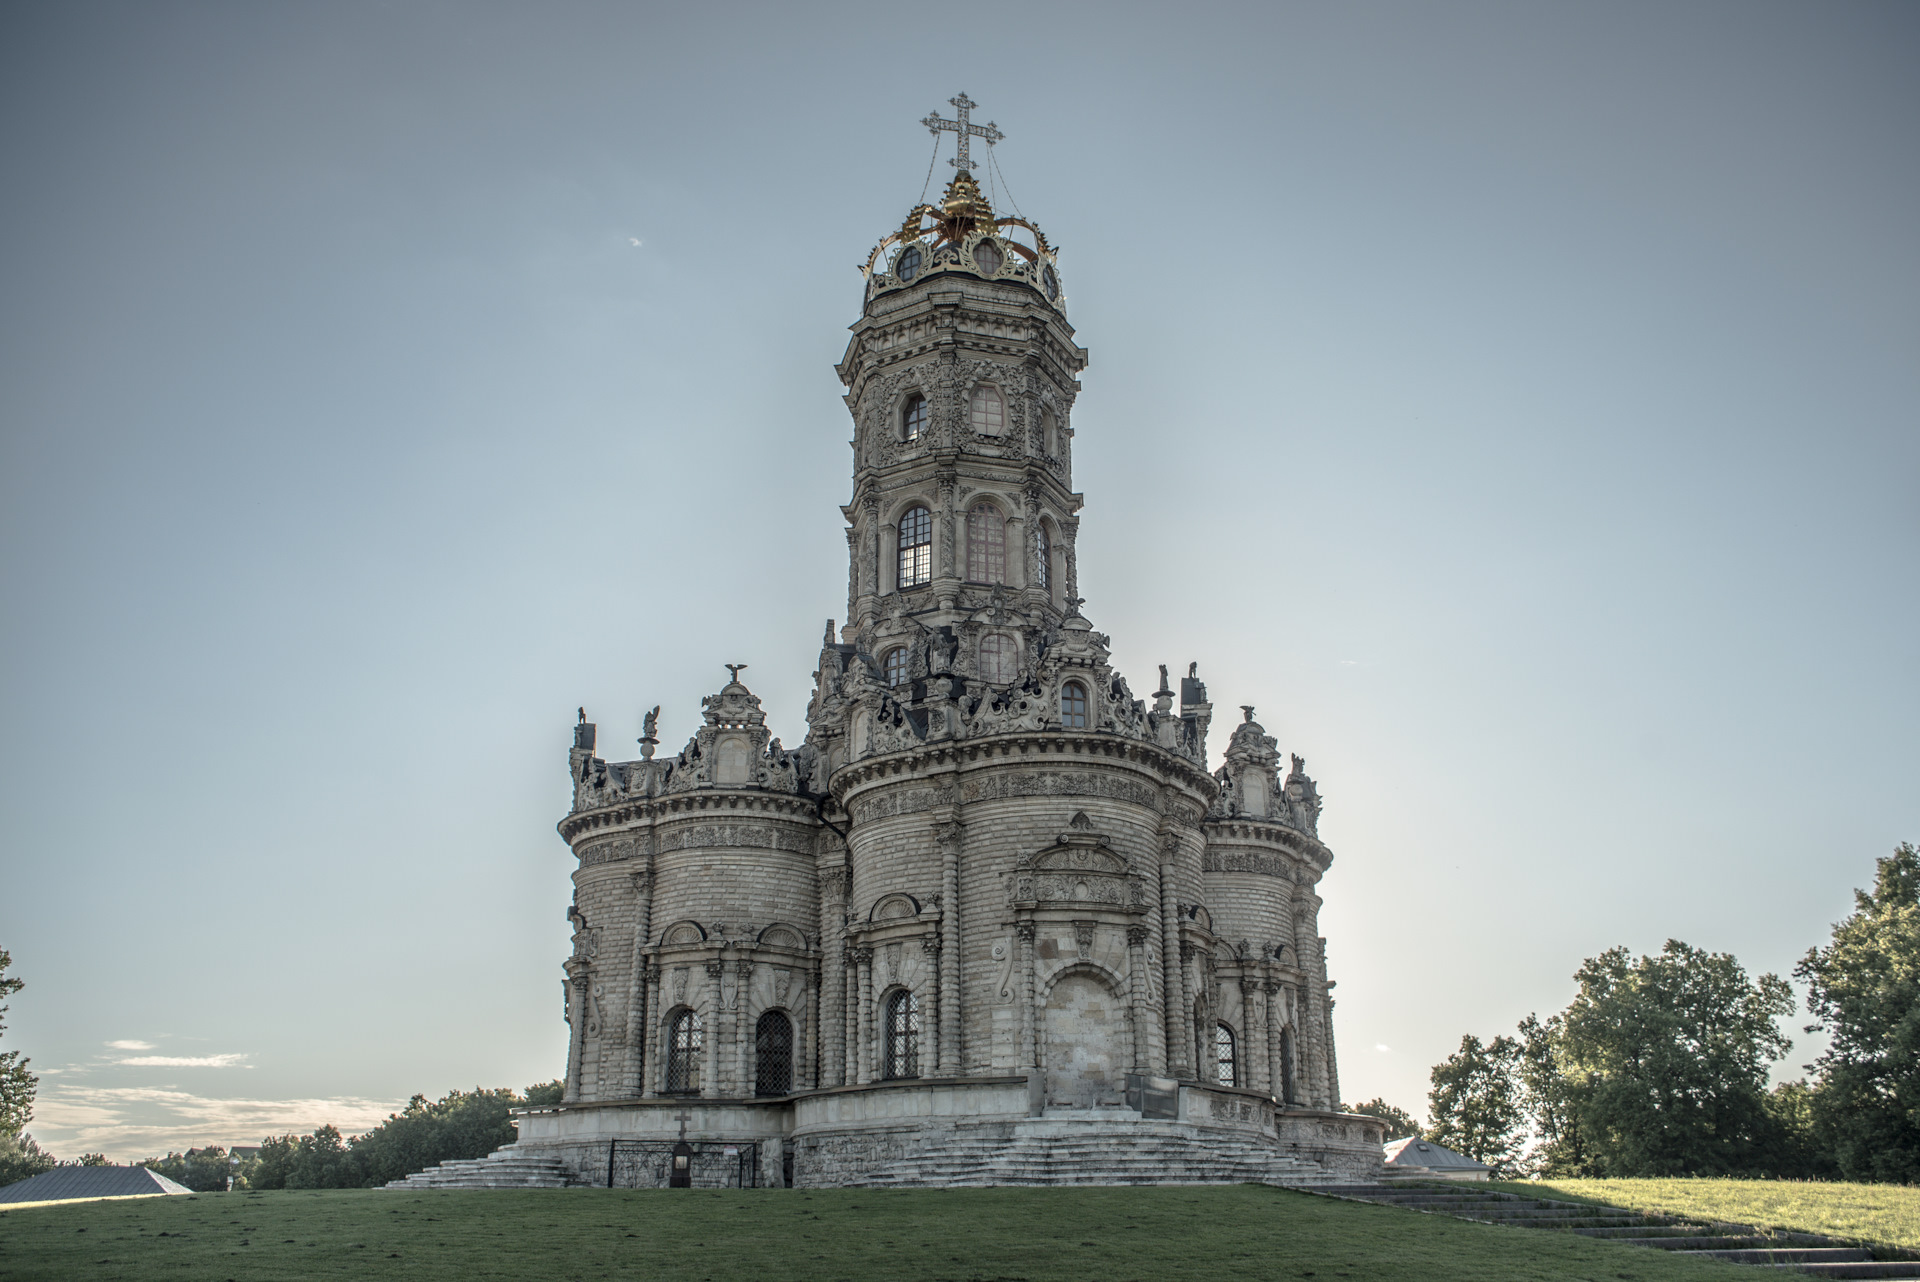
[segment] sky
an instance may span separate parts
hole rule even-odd
[[[844,616],[851,429],[834,371],[862,298],[855,265],[948,168],[919,120],[964,90],[1003,131],[994,190],[1058,244],[1070,318],[1091,356],[1074,418],[1084,607],[1137,691],[1161,664],[1197,663],[1224,721],[1244,702],[1320,782],[1334,867],[1321,884],[1344,1096],[1425,1111],[1429,1069],[1460,1044],[1564,1007],[1583,958],[1678,939],[1782,975],[1845,914],[1879,858],[1920,830],[1920,9],[1903,3],[992,4],[937,11],[878,4],[77,3],[11,5],[0,56],[0,940],[21,980],[0,1041],[43,1075],[32,1133],[55,1153],[137,1156],[335,1124],[351,1134],[421,1093],[542,1082],[564,1072],[569,726],[583,704],[616,758],[656,702],[670,751],[737,661],[786,742],[798,742],[822,624]],[[1821,1043],[1803,1035],[1776,1076],[1797,1077]]]

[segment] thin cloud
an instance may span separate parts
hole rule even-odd
[[[156,1048],[156,1044],[140,1040],[127,1039],[110,1041],[104,1044],[110,1049],[128,1051],[141,1051],[152,1050]]]
[[[224,1053],[206,1056],[139,1056],[119,1058],[113,1062],[120,1065],[142,1067],[207,1067],[216,1068],[244,1066],[248,1057],[247,1053]]]
[[[394,1102],[352,1097],[273,1100],[209,1097],[164,1087],[97,1087],[62,1083],[40,1091],[32,1127],[36,1140],[63,1157],[96,1150],[125,1161],[208,1145],[258,1144],[267,1135],[308,1133],[331,1122],[345,1134],[361,1133],[377,1125],[399,1106]]]
[[[1385,1044],[1375,1044],[1375,1050],[1384,1053],[1391,1053],[1391,1048]]]

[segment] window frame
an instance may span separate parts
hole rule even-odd
[[[995,631],[982,635],[977,646],[977,669],[981,680],[997,685],[1008,685],[1018,678],[1020,649],[1018,640],[1008,633]],[[989,643],[994,643],[994,652],[1005,656],[1007,666],[1002,674],[995,675],[988,673],[987,660]]]
[[[1005,396],[998,386],[990,383],[980,383],[974,387],[969,397],[968,410],[969,428],[975,435],[997,437],[1005,436],[1008,416]]]
[[[1239,1065],[1237,1053],[1237,1037],[1233,1029],[1224,1021],[1216,1021],[1213,1040],[1213,1054],[1216,1085],[1237,1088],[1239,1084]]]
[[[755,1077],[754,1092],[757,1097],[781,1097],[792,1093],[794,1084],[794,1067],[795,1023],[785,1010],[774,1006],[764,1011],[756,1021],[754,1036],[755,1058]],[[778,1027],[784,1030],[784,1048],[769,1048],[769,1035],[775,1026],[769,1021],[778,1021]],[[768,1084],[771,1077],[780,1089],[769,1089]],[[784,1055],[784,1063],[777,1062],[777,1057]],[[770,1050],[776,1061],[770,1065]]]
[[[1008,521],[999,504],[987,497],[971,503],[966,514],[966,567],[965,581],[985,585],[1005,585],[1007,581],[1006,530]],[[976,576],[976,547],[978,551],[978,566],[982,576]]]
[[[903,511],[896,525],[896,590],[925,586],[933,580],[933,526],[931,509],[927,504],[916,502]],[[909,525],[914,525],[914,541],[909,542]]]
[[[1091,703],[1088,688],[1081,680],[1073,679],[1061,684],[1060,693],[1061,724],[1064,729],[1089,729]],[[1077,708],[1072,707],[1077,694]]]
[[[905,1080],[920,1077],[919,1048],[921,1021],[917,997],[909,987],[897,987],[884,994],[882,1001],[882,1035],[883,1039],[881,1073],[882,1080]]]
[[[1036,522],[1036,567],[1037,581],[1035,586],[1048,595],[1050,601],[1052,594],[1052,540],[1045,519]]]
[[[916,392],[909,395],[902,404],[899,423],[900,439],[904,442],[914,442],[925,434],[929,412],[927,399],[924,394]]]
[[[909,646],[897,645],[888,649],[882,656],[881,663],[883,680],[889,689],[897,689],[910,683],[910,655]]]
[[[668,1015],[667,1050],[662,1094],[697,1095],[700,1091],[701,1058],[704,1052],[704,1022],[696,1008],[681,1006]],[[682,1037],[683,1028],[687,1035]]]

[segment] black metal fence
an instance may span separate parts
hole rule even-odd
[[[729,1188],[754,1188],[760,1186],[759,1145],[752,1141],[633,1141],[613,1140],[608,1143],[606,1187],[635,1188],[683,1187],[712,1189]],[[676,1157],[685,1158],[684,1164],[676,1168]]]

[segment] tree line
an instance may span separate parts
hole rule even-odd
[[[1920,850],[1905,842],[1877,863],[1874,889],[1855,892],[1856,911],[1834,927],[1828,944],[1810,949],[1793,971],[1807,987],[1808,1032],[1827,1032],[1830,1046],[1814,1061],[1812,1079],[1767,1086],[1771,1068],[1792,1046],[1776,1023],[1796,1010],[1793,989],[1775,974],[1750,978],[1736,959],[1670,939],[1658,955],[1636,957],[1619,947],[1587,960],[1574,975],[1579,990],[1566,1009],[1543,1020],[1530,1013],[1509,1036],[1464,1036],[1457,1051],[1432,1070],[1428,1127],[1380,1099],[1355,1108],[1388,1121],[1390,1137],[1418,1134],[1487,1164],[1500,1176],[1628,1178],[1699,1175],[1920,1183]]]

